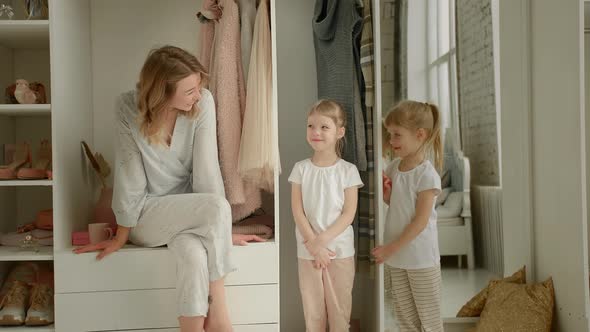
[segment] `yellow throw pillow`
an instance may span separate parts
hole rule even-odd
[[[461,308],[457,314],[457,317],[479,317],[484,308],[488,294],[489,285],[483,289],[476,295],[471,299]],[[505,278],[497,281],[522,284],[526,283],[526,270],[524,265],[522,268],[510,276]]]
[[[490,281],[488,298],[480,319],[476,327],[476,332],[489,332],[506,331],[523,332],[528,331],[547,332],[551,331],[551,325],[553,317],[554,299],[554,291],[552,279],[550,278],[543,282],[531,285],[501,282],[502,281]]]

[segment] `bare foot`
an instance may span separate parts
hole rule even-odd
[[[226,308],[222,301],[214,301],[210,295],[209,298],[209,311],[204,323],[204,328],[206,332],[233,332],[233,328]]]

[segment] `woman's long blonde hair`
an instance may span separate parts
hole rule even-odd
[[[437,106],[433,104],[420,102],[410,100],[406,100],[399,103],[392,108],[385,119],[384,123],[386,128],[396,125],[410,130],[414,130],[422,129],[426,130],[428,137],[420,149],[424,149],[426,153],[433,153],[435,167],[440,171],[443,166],[443,149],[441,135],[440,113]]]
[[[310,112],[308,113],[308,117],[314,114],[317,114],[328,117],[333,120],[337,128],[337,129],[346,127],[346,114],[343,109],[341,105],[337,102],[333,100],[325,99],[320,99],[312,106]],[[345,142],[345,136],[337,140],[336,147],[336,153],[339,158],[342,158],[342,154]]]
[[[173,46],[163,46],[163,47],[151,50],[141,70],[139,81],[137,84],[138,96],[138,111],[139,109],[138,121],[140,125],[140,131],[147,139],[150,144],[155,143],[164,143],[164,138],[161,132],[162,117],[169,106],[169,100],[174,96],[178,82],[192,74],[199,74],[201,79],[201,86],[206,86],[208,75],[205,69],[197,59],[197,58],[190,53],[180,48]],[[194,117],[199,111],[196,105],[191,111],[183,114],[190,117]]]

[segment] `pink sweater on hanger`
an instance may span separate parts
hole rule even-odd
[[[261,206],[261,197],[260,190],[253,185],[244,182],[238,171],[238,159],[246,95],[241,56],[240,37],[240,19],[238,5],[232,0],[205,0],[202,5],[201,15],[214,20],[214,29],[209,28],[213,25],[206,22],[201,33],[201,60],[204,65],[208,63],[210,78],[209,88],[214,97],[217,111],[217,125],[218,147],[221,171],[224,182],[226,198],[232,206],[232,217],[234,221],[242,219]],[[207,17],[211,13],[211,17]]]

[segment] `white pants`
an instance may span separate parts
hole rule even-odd
[[[179,316],[191,317],[196,316],[206,316],[208,311],[209,283],[219,279],[236,269],[230,259],[230,252],[232,247],[231,230],[231,207],[225,198],[217,195],[197,193],[189,193],[148,198],[141,213],[137,226],[131,229],[130,239],[134,244],[149,247],[167,245],[177,260],[177,282],[176,286]]]

